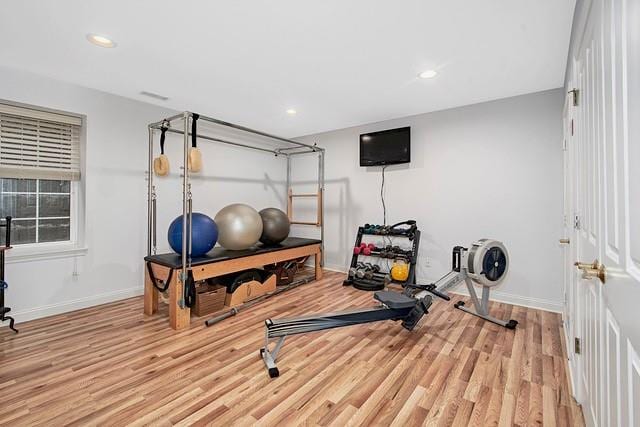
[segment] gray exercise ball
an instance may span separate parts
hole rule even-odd
[[[230,250],[241,250],[249,248],[257,243],[262,233],[263,229],[261,215],[253,208],[245,204],[237,204],[229,205],[220,210],[213,219],[218,227],[218,243],[223,247]]]
[[[275,208],[267,208],[260,211],[259,213],[262,219],[263,230],[259,240],[265,245],[274,245],[279,243],[288,237],[290,230],[290,223],[288,217],[282,210]]]

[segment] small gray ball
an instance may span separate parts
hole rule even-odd
[[[259,240],[265,245],[275,245],[281,242],[288,237],[290,230],[290,223],[288,217],[282,210],[275,208],[267,208],[260,211],[259,213],[262,219],[262,224],[263,224],[261,236]]]

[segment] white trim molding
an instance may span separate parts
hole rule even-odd
[[[88,247],[80,247],[73,245],[68,245],[48,244],[43,244],[28,245],[30,247],[24,247],[16,246],[7,252],[6,263],[9,264],[27,262],[38,260],[47,260],[65,258],[70,258],[78,256],[85,256],[88,252]]]
[[[37,307],[21,311],[11,312],[12,316],[18,324],[23,322],[55,315],[67,313],[73,311],[113,302],[142,295],[143,293],[143,285],[138,286],[116,291],[75,299],[54,304]],[[8,323],[0,325],[0,327],[7,326]]]
[[[512,294],[494,290],[491,290],[491,301],[496,302],[504,303],[552,312],[557,313],[563,313],[563,303],[550,300],[543,299]],[[450,293],[469,296],[466,289],[460,288]]]
[[[562,313],[564,308],[562,301],[555,301],[543,299],[512,294],[494,290],[492,288],[491,297],[491,301],[504,303],[547,311],[558,313]],[[346,274],[347,272],[343,266],[338,266],[330,264],[323,266],[324,269],[341,273]],[[468,296],[468,293],[462,284],[461,284],[459,288],[451,293]]]

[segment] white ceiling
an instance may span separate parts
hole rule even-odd
[[[3,0],[0,4],[0,66],[21,69],[135,99],[181,110],[189,110],[288,136],[297,136],[559,87],[563,81],[575,0],[258,0],[252,1],[214,0]],[[87,43],[86,33],[107,34],[119,44],[115,49],[103,49]],[[143,90],[169,96],[169,101],[155,101],[138,94]],[[417,79],[417,74],[426,69],[437,69],[440,75],[430,80]],[[284,110],[294,107],[299,113],[291,118]]]

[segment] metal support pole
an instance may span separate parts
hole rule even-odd
[[[157,199],[155,184],[152,187],[152,196],[151,194],[152,200],[152,253],[155,255],[157,251]]]
[[[154,205],[153,196],[153,130],[150,125],[148,128],[149,139],[148,156],[147,188],[148,196],[148,209],[147,240],[147,256],[150,256],[152,252],[152,237],[154,233],[155,226],[153,218],[153,203]]]
[[[286,170],[286,181],[285,198],[287,201],[287,213],[289,210],[289,190],[291,187],[291,159],[288,155],[287,157]]]
[[[318,190],[320,194],[319,206],[320,216],[320,222],[321,254],[320,267],[324,266],[324,231],[325,227],[324,220],[324,195],[325,179],[324,175],[325,169],[324,157],[325,153],[322,149],[319,154],[318,175]]]
[[[281,137],[260,131],[243,126],[227,122],[209,117],[204,116],[200,116],[200,120],[202,120],[217,124],[223,126],[228,127],[250,133],[261,136],[280,141],[295,145],[302,147],[306,147],[311,149],[316,152],[318,149],[317,147],[313,146],[289,139]]]
[[[270,153],[276,155],[289,155],[285,153],[279,153],[278,151],[269,149],[236,142],[214,137],[206,136],[208,135],[197,134],[198,140],[206,140],[235,146],[240,147],[247,148]],[[165,131],[171,133],[183,135],[185,131],[170,128]],[[191,136],[190,131],[187,135]],[[152,127],[155,129],[157,127]]]
[[[190,145],[189,136],[189,124],[190,112],[184,112],[184,135],[183,170],[183,181],[182,185],[183,189],[183,213],[182,236],[182,282],[184,283],[186,279],[187,269],[187,254],[188,250],[187,243],[187,238],[189,231],[187,230],[189,205],[188,194],[189,179],[188,158]]]
[[[184,113],[178,113],[177,115],[171,116],[160,121],[155,123],[150,124],[149,126],[154,127],[158,127],[162,125],[163,123],[167,123],[170,125],[171,122],[177,119],[183,118],[184,117]]]

